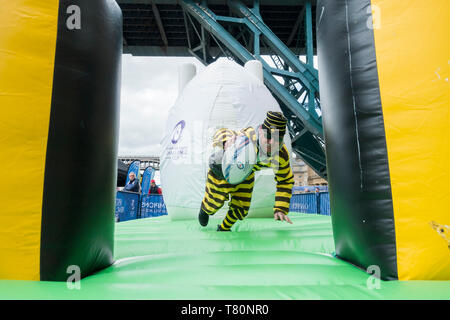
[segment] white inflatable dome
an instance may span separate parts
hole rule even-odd
[[[245,68],[234,62],[224,59],[211,64],[200,74],[189,81],[185,80],[186,75],[180,75],[184,86],[169,114],[163,139],[160,167],[161,182],[164,198],[168,213],[172,220],[183,219],[197,219],[205,189],[209,155],[212,149],[212,137],[215,131],[220,128],[228,128],[234,130],[240,130],[249,126],[256,128],[263,122],[267,111],[281,111],[277,102],[262,82],[262,65],[257,61],[248,62]],[[273,218],[273,209],[276,185],[274,178],[273,170],[269,168],[256,173],[255,185],[250,208],[249,217],[268,217]],[[223,207],[215,216],[223,217],[229,208],[226,202]],[[287,133],[284,140],[290,153],[290,139]],[[188,69],[189,73],[193,75],[192,70]]]

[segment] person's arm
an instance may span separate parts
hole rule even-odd
[[[254,143],[255,147],[255,151],[257,151],[256,148],[257,143],[257,139],[256,130],[252,127],[248,127],[244,129],[240,132],[246,136]]]
[[[222,173],[222,161],[224,150],[234,141],[235,137],[235,132],[231,130],[225,128],[221,128],[214,133],[213,140],[213,149],[212,153],[209,158],[209,167],[216,176],[221,179],[225,180]]]
[[[222,128],[218,130],[214,133],[213,140],[213,147],[222,149],[223,150],[233,141],[236,135],[236,133],[230,129]]]
[[[277,220],[286,221],[292,223],[288,216],[289,212],[290,201],[292,194],[292,188],[294,184],[294,177],[290,165],[289,153],[285,145],[283,145],[276,160],[273,164],[274,166],[275,180],[277,184],[276,187],[274,211],[274,218]]]

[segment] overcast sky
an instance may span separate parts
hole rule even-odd
[[[178,66],[185,63],[194,63],[197,68],[197,74],[201,73],[205,67],[196,59],[192,57],[137,57],[126,53],[122,58],[122,73],[120,119],[119,152],[119,156],[158,155],[162,152],[160,145],[169,111],[175,101],[178,94]],[[314,64],[317,69],[317,59],[315,55]],[[265,61],[272,65],[270,59],[266,57]],[[302,62],[306,59],[301,57]]]
[[[178,66],[185,63],[194,63],[197,67],[197,74],[205,68],[199,61],[192,57],[137,57],[127,54],[122,56],[122,71],[119,148],[119,155],[159,155],[161,151],[160,144],[169,110],[175,101],[178,94]]]

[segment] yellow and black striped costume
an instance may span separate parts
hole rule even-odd
[[[264,167],[271,167],[274,171],[277,184],[275,198],[274,212],[280,211],[288,215],[291,195],[294,182],[292,171],[290,167],[289,154],[285,145],[283,144],[278,154],[273,157],[261,161],[258,156],[258,162],[254,165],[252,173],[241,183],[237,185],[230,184],[211,169],[208,173],[204,199],[200,208],[209,215],[213,215],[222,207],[225,202],[229,200],[229,209],[227,214],[221,225],[222,230],[229,230],[238,219],[243,220],[247,215],[250,207],[251,199],[254,183],[255,172],[260,170]],[[227,140],[238,133],[228,129],[220,129],[214,134],[213,141],[213,146],[223,148]],[[252,140],[257,149],[259,149],[257,142],[255,128],[249,127],[240,132]]]

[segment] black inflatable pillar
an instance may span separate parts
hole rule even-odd
[[[33,3],[19,0],[1,4],[4,15],[0,14],[0,26],[4,37],[0,36],[0,60],[8,62],[0,65],[0,92],[7,94],[0,96],[0,103],[10,121],[0,128],[2,135],[11,138],[0,140],[0,148],[14,158],[18,156],[26,166],[24,172],[18,172],[3,195],[13,200],[21,199],[20,206],[6,207],[0,214],[0,240],[5,239],[0,250],[0,278],[64,281],[78,269],[82,278],[113,263],[115,189],[116,184],[122,42],[122,17],[120,8],[115,0],[37,1]],[[0,166],[2,177],[9,175],[10,167]]]
[[[320,89],[326,149],[331,212],[336,251],[337,256],[388,280],[435,279],[450,279],[449,205],[450,173],[446,165],[442,165],[450,155],[448,109],[450,98],[448,87],[448,52],[442,47],[449,39],[448,23],[450,4],[447,0],[435,0],[432,5],[423,1],[351,0],[318,0],[317,5],[317,36]]]

